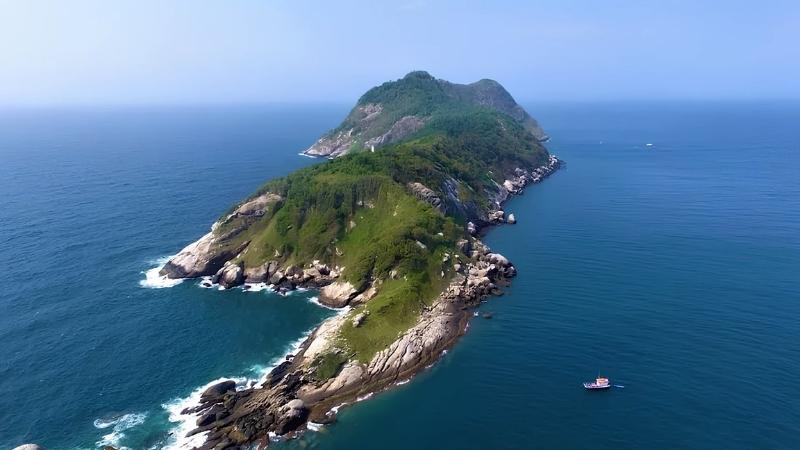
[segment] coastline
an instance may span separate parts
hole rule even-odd
[[[295,434],[334,421],[339,408],[371,397],[398,384],[405,384],[418,373],[436,362],[467,331],[472,310],[490,295],[503,295],[500,287],[509,284],[517,269],[501,255],[494,253],[476,237],[484,234],[494,225],[506,222],[501,207],[512,195],[520,195],[527,186],[541,182],[561,167],[562,161],[552,155],[547,165],[529,171],[517,169],[516,176],[506,181],[495,203],[496,207],[479,227],[470,222],[468,228],[474,237],[470,244],[475,261],[468,263],[464,275],[456,275],[450,284],[439,296],[430,308],[426,309],[413,327],[404,333],[388,348],[378,353],[368,364],[348,362],[337,375],[316,387],[311,379],[307,354],[313,345],[328,338],[323,331],[344,317],[345,312],[325,320],[302,342],[296,353],[287,355],[285,360],[270,371],[260,385],[238,390],[225,389],[224,382],[209,386],[201,396],[200,404],[182,412],[197,417],[197,427],[188,433],[187,437],[202,435],[206,437],[202,449],[224,448],[245,443],[268,444],[269,440]],[[297,284],[302,288],[318,288],[312,279],[311,285]]]

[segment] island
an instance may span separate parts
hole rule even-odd
[[[499,83],[486,79],[464,85],[437,79],[425,72],[418,71],[368,90],[342,122],[303,153],[332,159],[271,181],[223,214],[205,235],[176,254],[161,268],[161,275],[171,278],[209,277],[204,283],[230,288],[264,282],[280,293],[299,288],[319,289],[319,302],[341,312],[323,322],[293,355],[289,355],[260,384],[237,389],[233,380],[216,384],[203,393],[200,404],[183,412],[197,416],[195,434],[204,433],[203,449],[220,449],[251,445],[267,446],[270,441],[334,419],[336,408],[404,381],[434,362],[464,333],[473,310],[485,298],[499,294],[517,270],[507,258],[489,249],[479,238],[489,226],[518,220],[501,209],[505,200],[556,171],[562,162],[545,149],[546,134]]]

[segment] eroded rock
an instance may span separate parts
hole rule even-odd
[[[324,287],[320,291],[319,302],[327,306],[337,308],[341,308],[347,305],[358,293],[357,289],[349,282],[342,281],[338,281]]]
[[[244,271],[241,264],[234,263],[229,261],[225,263],[221,269],[216,273],[217,282],[226,289],[244,284]]]

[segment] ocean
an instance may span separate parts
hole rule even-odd
[[[506,204],[519,223],[490,230],[484,241],[514,262],[520,273],[504,296],[490,300],[480,308],[493,318],[474,317],[467,334],[441,361],[408,383],[341,410],[338,422],[277,447],[281,448],[556,449],[794,449],[800,447],[800,213],[800,104],[744,102],[692,103],[524,104],[552,138],[547,147],[566,162],[565,168]],[[191,404],[205,385],[224,377],[235,377],[242,385],[259,378],[332,311],[315,304],[313,290],[282,297],[265,291],[203,289],[193,280],[167,287],[146,273],[202,234],[221,213],[269,179],[319,161],[296,155],[345,115],[350,105],[267,105],[0,110],[0,267],[7,278],[0,295],[0,450],[33,441],[49,449],[91,449],[106,445],[133,449],[184,448],[193,443],[182,436],[193,424],[180,421],[179,410]],[[600,374],[608,376],[617,387],[605,392],[586,392],[580,384]]]

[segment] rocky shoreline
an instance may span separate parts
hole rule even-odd
[[[514,265],[500,254],[493,252],[477,237],[493,224],[516,222],[513,214],[506,215],[501,206],[511,195],[520,195],[526,186],[541,182],[561,166],[561,160],[551,155],[547,164],[531,170],[517,169],[498,189],[493,209],[482,219],[469,222],[466,228],[471,236],[458,242],[459,249],[468,259],[453,262],[455,274],[450,283],[432,304],[423,311],[417,323],[387,348],[379,352],[367,363],[352,361],[345,363],[331,379],[317,380],[314,375],[314,360],[327,346],[345,320],[353,320],[355,325],[361,318],[340,314],[325,321],[306,339],[296,354],[291,355],[268,374],[262,384],[237,391],[234,381],[226,381],[210,387],[203,393],[200,405],[182,411],[197,416],[196,427],[189,435],[206,434],[201,450],[235,448],[256,444],[263,448],[273,439],[303,431],[308,422],[325,423],[335,420],[335,407],[353,402],[406,380],[435,362],[465,331],[473,309],[489,296],[502,294],[502,288],[517,274]],[[277,293],[299,288],[320,288],[319,302],[326,306],[341,308],[367,302],[376,292],[375,286],[369,286],[359,291],[339,278],[342,269],[314,261],[305,267],[293,266],[281,268],[275,260],[256,268],[245,268],[228,260],[212,275],[212,281],[226,288],[249,283],[269,283]],[[208,241],[214,237],[210,233],[175,256],[164,268],[163,275],[189,274],[197,266],[209,271],[209,260],[190,256],[195,249],[212,246]],[[238,215],[247,202],[232,213]]]

